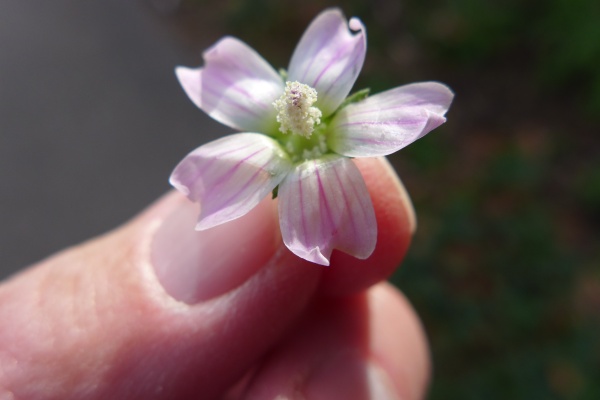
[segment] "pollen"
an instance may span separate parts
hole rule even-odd
[[[317,92],[314,88],[296,81],[292,82],[287,81],[284,93],[273,104],[278,113],[277,120],[280,124],[279,130],[284,133],[291,133],[303,136],[307,138],[311,136],[316,125],[320,124],[322,113],[318,108],[313,106],[317,99]]]

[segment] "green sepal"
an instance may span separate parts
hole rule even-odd
[[[278,185],[273,189],[272,194],[272,200],[276,199],[278,195],[278,191],[279,185]]]
[[[288,74],[287,70],[283,68],[280,68],[278,71],[280,76],[283,81],[283,82],[287,82]]]
[[[370,93],[370,88],[365,88],[353,93],[346,98],[338,108],[336,112],[340,110],[350,104],[358,102],[366,98],[367,98]]]

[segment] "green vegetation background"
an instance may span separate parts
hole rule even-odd
[[[338,3],[310,0],[295,3],[275,0],[219,1],[186,0],[173,15],[175,23],[189,38],[209,28],[194,25],[198,15],[213,14],[215,26],[248,42],[277,67],[285,67],[294,46],[309,21],[326,6],[340,6],[346,14],[359,16],[368,28],[368,51],[364,70],[354,89],[369,87],[375,92],[413,81],[437,80],[448,84],[457,94],[446,125],[390,158],[415,202],[419,226],[410,252],[392,281],[407,294],[422,318],[431,343],[434,371],[430,399],[600,399],[600,136],[600,2],[593,0],[506,0],[502,1],[466,0],[347,1]]]

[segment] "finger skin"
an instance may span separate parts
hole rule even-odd
[[[287,252],[276,252],[262,269],[234,291],[205,303],[193,306],[175,301],[162,290],[148,265],[147,246],[153,227],[173,205],[171,204],[111,234],[54,256],[8,282],[0,288],[0,380],[0,387],[13,393],[17,399],[159,399],[216,398],[278,340],[282,333],[301,313],[318,285],[319,269],[305,269]]]
[[[391,284],[381,283],[370,292],[370,309],[371,313],[370,332],[370,348],[371,354],[392,379],[402,399],[425,399],[431,372],[431,360],[427,338],[421,321],[407,298]]]
[[[62,252],[28,269],[0,286],[0,394],[8,393],[19,399],[54,399],[75,398],[98,399],[160,399],[213,398],[219,396],[258,362],[305,313],[309,303],[317,296],[317,290],[330,295],[352,293],[363,289],[389,275],[404,253],[403,246],[408,246],[407,232],[413,231],[408,217],[410,206],[388,186],[395,179],[380,161],[375,160],[357,164],[365,176],[373,199],[380,231],[378,248],[370,259],[358,262],[337,254],[329,269],[301,260],[286,249],[278,234],[274,244],[270,240],[264,246],[266,264],[236,288],[215,298],[193,305],[182,303],[169,296],[159,282],[153,270],[150,247],[155,233],[174,210],[188,202],[179,194],[168,195],[130,223],[101,237]],[[242,219],[231,222],[232,251],[235,250],[235,224],[276,224],[275,202],[268,200]],[[323,279],[326,270],[330,275]]]
[[[414,311],[408,302],[395,288],[388,284],[379,284],[363,295],[356,295],[344,298],[323,298],[315,302],[312,311],[292,335],[275,350],[255,375],[243,398],[249,400],[283,398],[321,400],[351,399],[364,400],[385,398],[400,399],[421,399],[425,397],[426,386],[430,372],[429,354],[423,329]],[[383,379],[374,385],[369,376],[374,368]],[[387,385],[387,391],[381,391],[381,387]]]

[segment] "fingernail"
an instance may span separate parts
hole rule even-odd
[[[271,199],[266,199],[245,216],[213,228],[199,232],[194,229],[199,213],[198,206],[188,201],[174,201],[173,210],[168,214],[154,235],[151,250],[152,263],[157,277],[167,293],[177,300],[190,304],[194,304],[217,297],[239,286],[258,271],[269,259],[274,252],[279,239],[276,214]]]
[[[346,398],[356,398],[390,400],[398,400],[399,398],[393,383],[385,371],[373,363],[365,360],[363,356],[356,350],[349,350],[330,357],[314,371],[311,374],[306,386],[306,398],[315,399]]]

